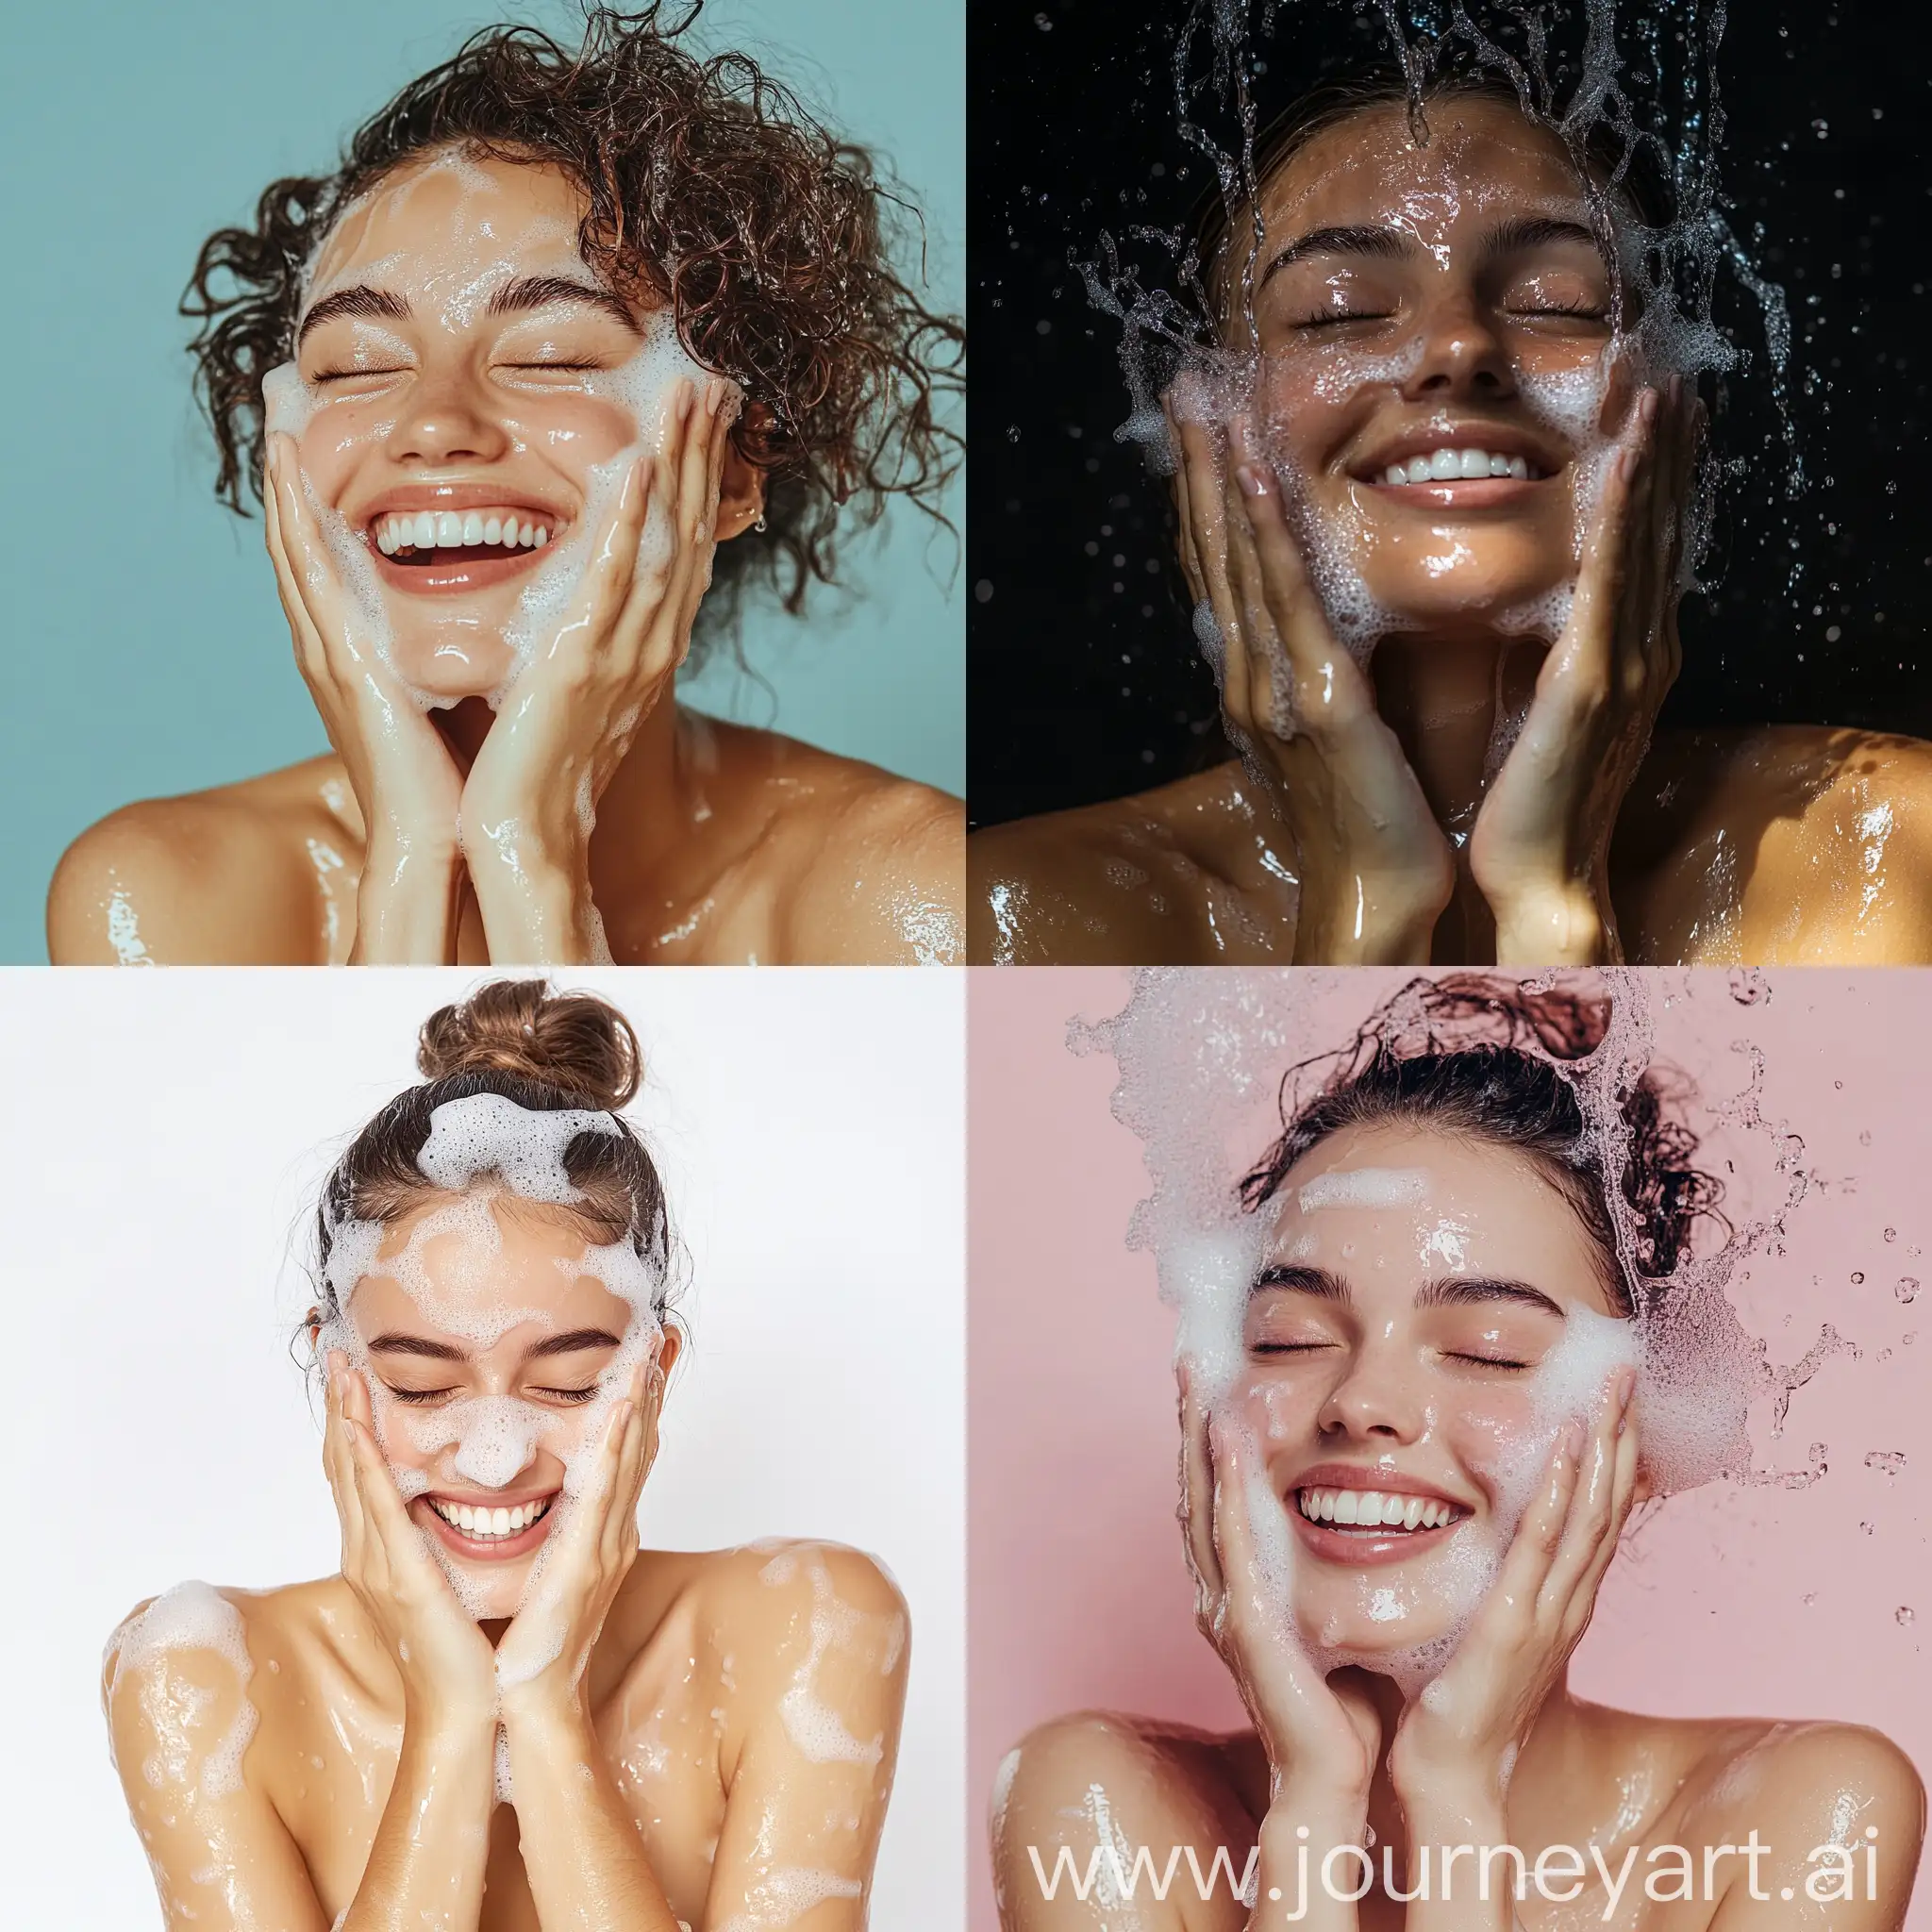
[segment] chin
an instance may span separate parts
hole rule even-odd
[[[515,652],[498,637],[480,644],[467,642],[459,648],[413,647],[406,641],[399,641],[394,652],[394,668],[399,678],[439,708],[451,708],[470,698],[485,699],[503,686],[516,666]]]
[[[1547,570],[1496,570],[1474,565],[1452,586],[1439,579],[1418,583],[1410,579],[1378,585],[1371,578],[1368,587],[1375,601],[1394,615],[1389,635],[1409,632],[1442,638],[1486,638],[1500,634],[1549,634],[1553,608],[1574,582],[1568,570],[1554,575]]]

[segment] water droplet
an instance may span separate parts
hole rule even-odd
[[[1892,1227],[1886,1227],[1883,1231],[1883,1238],[1886,1242],[1890,1243],[1896,1241],[1896,1229]]]
[[[1813,1441],[1808,1448],[1807,1459],[1814,1464],[1823,1462],[1828,1454],[1828,1444],[1823,1441]]]
[[[1853,1285],[1862,1285],[1865,1278],[1863,1271],[1855,1271],[1850,1277]]]
[[[1864,1459],[1866,1467],[1885,1473],[1889,1477],[1894,1477],[1904,1470],[1907,1459],[1904,1452],[1874,1450],[1867,1453]]]
[[[1874,1535],[1875,1530],[1875,1524],[1870,1520],[1860,1522],[1858,1526],[1861,1532],[1868,1536]]]
[[[1814,1605],[1817,1601],[1817,1592],[1804,1594],[1801,1600],[1803,1604],[1807,1607]]]
[[[1902,1625],[1909,1625],[1915,1621],[1915,1614],[1913,1608],[1908,1606],[1901,1606],[1895,1611],[1895,1621]]]
[[[1918,1278],[1909,1276],[1901,1276],[1895,1286],[1894,1292],[1897,1299],[1904,1304],[1910,1304],[1915,1298],[1920,1286]]]

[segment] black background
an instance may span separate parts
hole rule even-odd
[[[1179,224],[1208,181],[1174,125],[1169,52],[1186,0],[969,0],[970,207],[969,794],[976,824],[1101,800],[1171,780],[1222,757],[1211,678],[1194,654],[1164,487],[1112,433],[1128,412],[1115,323],[1092,310],[1070,257],[1090,258],[1102,229]],[[1932,603],[1932,409],[1927,407],[1932,175],[1925,138],[1932,35],[1907,8],[1868,1],[1734,0],[1717,71],[1728,125],[1722,173],[1734,231],[1750,239],[1760,272],[1783,283],[1794,323],[1795,416],[1810,490],[1789,508],[1774,484],[1784,464],[1759,355],[1753,371],[1730,385],[1718,449],[1751,465],[1721,514],[1717,585],[1684,607],[1685,673],[1665,708],[1664,725],[1771,722],[1847,724],[1932,737],[1932,685],[1922,670]],[[1266,53],[1278,98],[1262,97],[1262,120],[1320,75],[1320,6],[1290,7]],[[1363,45],[1342,0],[1329,42]],[[1805,574],[1788,595],[1785,562],[1794,537]],[[1735,299],[1719,309],[1748,325]]]

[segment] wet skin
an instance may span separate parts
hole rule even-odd
[[[663,451],[601,523],[591,474],[632,441],[634,419],[610,395],[610,379],[642,341],[654,298],[600,284],[575,250],[581,196],[555,168],[495,162],[408,166],[341,221],[323,249],[306,305],[298,367],[320,406],[300,436],[270,439],[268,537],[302,670],[334,751],[240,784],[126,807],[81,836],[64,857],[49,892],[49,950],[56,963],[584,962],[597,955],[596,924],[618,963],[891,962],[957,958],[962,943],[963,824],[958,801],[860,762],[679,709],[674,690],[716,542],[738,540],[761,515],[765,478],[729,445],[732,399],[718,383],[670,396]],[[385,514],[487,502],[532,516],[556,544],[584,523],[608,566],[587,574],[562,649],[538,645],[504,712],[483,703],[511,661],[501,635],[540,552],[470,548],[434,565],[383,555],[376,538]],[[393,669],[356,645],[354,609],[311,518],[309,496],[346,519],[393,614]],[[626,574],[647,515],[676,533],[665,577]],[[424,719],[399,679],[455,704]],[[596,805],[595,833],[584,838],[577,806],[586,787]]]
[[[578,1588],[576,1524],[554,1507],[527,1533],[489,1548],[437,1523],[429,1499],[512,1504],[558,1495],[566,1454],[589,1447],[581,1509],[596,1503],[597,1443],[579,1444],[584,1407],[630,1311],[596,1279],[556,1265],[583,1252],[582,1231],[529,1210],[497,1216],[504,1245],[490,1283],[478,1285],[430,1243],[425,1261],[452,1327],[438,1327],[391,1279],[368,1275],[349,1304],[368,1365],[367,1377],[332,1361],[327,1466],[344,1527],[344,1572],[316,1582],[223,1594],[241,1615],[254,1674],[244,1689],[220,1655],[189,1647],[119,1674],[110,1644],[104,1681],[115,1757],[172,1926],[228,1932],[274,1924],[296,1932],[425,1922],[504,1929],[567,1924],[758,1931],[794,1924],[785,1872],[825,1874],[830,1896],[795,1923],[819,1932],[858,1932],[891,1782],[908,1668],[905,1603],[878,1565],[856,1550],[801,1542],[701,1553],[638,1551],[620,1535],[654,1450],[662,1378],[640,1367],[610,1453],[605,1603]],[[455,1471],[455,1447],[425,1452],[411,1435],[455,1400],[509,1394],[556,1417],[522,1470],[493,1492]],[[868,1762],[807,1754],[780,1708],[802,1683],[868,1753]],[[230,1731],[245,1695],[258,1716],[237,1790],[202,1792],[206,1757]],[[491,1803],[498,1712],[491,1655],[541,1667],[500,1700],[517,1801]],[[494,1614],[474,1623],[409,1529],[410,1521],[439,1541]],[[546,1576],[566,1580],[567,1632],[538,1591],[514,1617],[540,1548],[554,1534]],[[486,1341],[475,1320],[493,1301],[528,1317]],[[403,1510],[388,1465],[419,1472],[431,1487]],[[564,1659],[590,1643],[582,1682],[546,1657],[555,1640]],[[375,1544],[398,1566],[371,1585]],[[390,1416],[377,1453],[372,1399]],[[403,1534],[376,1535],[384,1509]]]
[[[1369,1667],[1339,1670],[1323,1685],[1274,1620],[1246,1607],[1241,1581],[1251,1555],[1239,1435],[1206,1417],[1182,1375],[1189,1467],[1184,1521],[1210,1636],[1256,1717],[1256,1729],[1224,1737],[1122,1715],[1083,1714],[1044,1725],[1024,1740],[994,1821],[992,1855],[1007,1932],[1092,1932],[1115,1923],[1102,1899],[1042,1898],[1027,1847],[1050,1874],[1062,1845],[1082,1872],[1097,1842],[1095,1790],[1117,1839],[1165,1864],[1170,1846],[1191,1846],[1204,1874],[1224,1845],[1239,1873],[1258,1842],[1263,1894],[1253,1916],[1228,1891],[1201,1901],[1185,1866],[1166,1903],[1138,1897],[1134,1932],[1275,1932],[1292,1922],[1325,1932],[1405,1925],[1412,1932],[1509,1932],[1507,1886],[1485,1903],[1471,1885],[1404,1907],[1383,1890],[1379,1848],[1390,1847],[1400,1888],[1411,1844],[1514,1844],[1531,1863],[1545,1845],[1599,1846],[1612,1874],[1637,1850],[1615,1911],[1593,1868],[1574,1902],[1527,1897],[1512,1908],[1528,1932],[1602,1924],[1672,1932],[1748,1926],[1882,1928],[1901,1923],[1924,1831],[1924,1789],[1906,1756],[1877,1733],[1840,1724],[1653,1718],[1585,1703],[1567,1689],[1567,1664],[1632,1503],[1640,1496],[1641,1404],[1618,1433],[1610,1403],[1557,1446],[1550,1472],[1575,1457],[1566,1506],[1539,1487],[1517,1533],[1497,1471],[1531,1413],[1527,1380],[1574,1321],[1619,1312],[1596,1252],[1568,1204],[1520,1156],[1410,1127],[1348,1128],[1310,1151],[1277,1193],[1278,1220],[1248,1305],[1242,1364],[1227,1397],[1295,1534],[1293,1627],[1360,1655],[1463,1633],[1424,1706]],[[1307,1525],[1297,1500],[1306,1487],[1368,1491],[1378,1483],[1449,1505],[1447,1531]],[[1833,1840],[1837,1811],[1880,1829],[1878,1899],[1839,1903],[1807,1902],[1805,1853]],[[1356,1907],[1317,1901],[1297,1923],[1293,1829],[1305,1824],[1313,1841],[1375,1845],[1377,1887]],[[1740,1859],[1713,1866],[1715,1900],[1651,1901],[1642,1890],[1652,1846],[1683,1845],[1702,1868],[1703,1846],[1741,1845],[1754,1828],[1766,1845],[1753,1901]],[[1297,1191],[1312,1179],[1368,1169],[1424,1175],[1428,1195],[1413,1205],[1300,1208]],[[1453,1541],[1471,1536],[1508,1554],[1472,1621]],[[1507,1602],[1526,1576],[1537,1618],[1515,1615]]]
[[[1414,146],[1399,109],[1369,108],[1310,141],[1266,184],[1254,308],[1263,374],[1235,417],[1176,388],[1181,545],[1193,595],[1212,603],[1230,647],[1223,716],[1256,754],[1148,793],[984,830],[970,845],[969,956],[1026,962],[1407,961],[1899,962],[1932,959],[1932,747],[1894,736],[1811,727],[1649,736],[1679,662],[1669,548],[1701,428],[1691,401],[1619,354],[1593,431],[1550,418],[1549,389],[1595,381],[1611,341],[1609,274],[1588,237],[1585,204],[1560,148],[1506,106],[1465,99],[1438,105],[1428,149]],[[1333,637],[1308,582],[1303,530],[1341,531],[1373,605],[1397,614],[1363,677]],[[1433,447],[1478,448],[1522,460],[1526,475],[1390,485],[1388,465]],[[1522,636],[1523,610],[1574,579],[1580,607],[1555,650]],[[1592,523],[1585,475],[1602,439],[1628,447],[1629,471]],[[1498,707],[1529,715],[1508,761],[1491,770]],[[1299,732],[1281,732],[1269,658],[1286,665]]]

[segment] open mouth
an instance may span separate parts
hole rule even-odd
[[[1394,1533],[1406,1535],[1448,1526],[1470,1512],[1447,1501],[1412,1494],[1312,1487],[1295,1492],[1301,1515],[1308,1522],[1366,1536]]]
[[[541,558],[563,534],[563,521],[522,506],[483,506],[458,509],[378,512],[364,528],[384,579],[400,589],[421,592],[477,590],[516,575]]]
[[[479,1505],[434,1495],[423,1496],[435,1532],[454,1552],[474,1557],[497,1558],[521,1556],[542,1541],[556,1498],[555,1492],[512,1506]]]
[[[1413,431],[1352,471],[1354,479],[1377,493],[1395,492],[1397,500],[1423,507],[1476,508],[1518,503],[1530,489],[1556,476],[1563,466],[1561,453],[1542,447],[1517,431],[1471,427]]]

